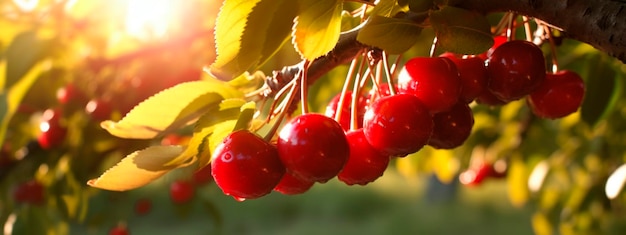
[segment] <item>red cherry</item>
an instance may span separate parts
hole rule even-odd
[[[469,136],[471,132],[474,122],[473,114],[469,106],[463,102],[459,102],[448,111],[440,113],[434,114],[433,117],[434,126],[432,135],[428,143],[428,145],[441,149],[452,149],[462,145]]]
[[[347,91],[344,96],[344,102],[342,108],[342,113],[339,122],[345,131],[350,129],[351,117],[352,91]],[[363,116],[365,112],[366,102],[366,96],[359,96],[357,104],[357,128],[361,128],[363,124]],[[337,112],[339,103],[341,98],[341,93],[333,97],[326,108],[325,114],[327,117],[334,118]]]
[[[109,235],[129,235],[129,232],[126,226],[121,225],[117,225],[119,226],[114,227],[109,231]]]
[[[359,184],[360,185],[365,185],[376,180],[377,179],[382,176],[388,165],[390,157],[379,152],[371,146],[365,137],[363,129],[359,129],[350,131],[346,134],[350,147],[350,155],[346,164],[342,170],[338,175],[339,180],[349,185]]]
[[[173,202],[179,204],[185,203],[190,201],[193,197],[195,193],[195,189],[193,184],[188,181],[178,180],[173,182],[170,186],[170,197]]]
[[[254,199],[265,195],[271,192],[274,187],[278,184],[285,172],[285,168],[280,160],[276,147],[266,141],[254,133],[247,130],[240,130],[229,134],[215,150],[212,157],[211,166],[212,174],[216,184],[221,188],[224,194],[232,196],[237,200]]]
[[[528,41],[517,40],[506,42],[495,49],[489,58],[487,66],[487,72],[490,80],[487,88],[497,97],[501,100],[506,101],[511,101],[519,99],[529,94],[538,88],[545,79],[545,61],[543,53],[539,47]]]
[[[288,172],[282,177],[282,178],[278,185],[273,190],[286,195],[294,195],[301,194],[309,190],[313,186],[315,182],[303,180],[294,176]]]
[[[111,105],[105,101],[98,99],[95,99],[91,100],[86,104],[85,109],[86,113],[94,120],[99,121],[103,121],[109,119],[110,119],[113,109]]]
[[[477,55],[477,57],[483,60],[485,60],[490,57],[494,50],[506,42],[507,42],[507,37],[502,35],[499,35],[494,37],[494,42],[493,46],[484,53]]]
[[[450,59],[441,57],[429,58],[431,57],[417,57],[409,60],[401,70],[398,79],[398,89],[399,93],[407,93],[415,95],[428,109],[432,113],[442,112],[448,109],[458,101],[461,90],[461,84],[458,71],[455,65]]]
[[[492,175],[494,171],[493,166],[490,164],[484,163],[482,164],[476,168],[472,168],[468,169],[460,174],[459,177],[460,182],[465,185],[471,186],[475,186],[479,185],[486,179]]]
[[[403,156],[418,151],[426,144],[432,133],[433,127],[433,122],[428,110],[415,96],[407,94],[396,94],[398,95],[384,97],[379,99],[374,102],[366,113],[364,119],[364,126],[363,130],[366,138],[373,147],[382,153],[389,156]]]
[[[192,179],[193,177],[193,182],[197,185],[203,185],[209,183],[213,180],[211,168],[210,164],[201,168],[195,172],[193,174]]]
[[[301,179],[306,181],[325,182],[336,176],[343,167],[349,156],[349,145],[342,127],[333,119],[319,114],[309,113],[297,117],[289,121],[280,131],[277,145],[280,157],[288,172]]]
[[[41,132],[37,139],[40,145],[44,149],[50,149],[61,145],[64,141],[67,134],[67,129],[61,125],[60,120],[62,115],[60,110],[53,109],[49,109],[43,112],[42,121],[39,126]]]
[[[77,104],[85,104],[83,103],[87,101],[87,96],[74,85],[70,83],[65,86],[58,89],[56,93],[57,100],[62,104],[67,104],[71,102],[73,102]]]
[[[490,90],[486,89],[475,99],[478,104],[482,104],[490,106],[501,106],[508,103],[510,102],[503,101],[501,100],[493,94]]]
[[[366,103],[370,104],[374,101],[382,97],[388,96],[391,95],[389,84],[385,83],[384,84],[380,84],[380,87],[371,89],[368,94]],[[394,86],[394,87],[397,92],[398,89],[398,85]]]
[[[461,86],[460,100],[462,100],[467,103],[471,102],[486,90],[488,80],[487,77],[487,71],[483,60],[478,57],[472,57],[460,58],[452,56],[444,53],[441,56],[448,58],[453,61],[457,68],[459,75]]]
[[[544,118],[552,118],[550,119],[560,118],[576,112],[581,105],[585,91],[584,82],[578,74],[572,71],[567,71],[563,70],[553,74],[546,74],[546,80],[540,85],[538,89],[531,93],[527,100],[533,112],[538,116]]]
[[[24,203],[36,205],[42,205],[45,203],[45,199],[44,186],[39,182],[35,180],[31,180],[18,185],[15,189],[13,193],[14,200],[20,203]]]
[[[148,213],[149,213],[152,208],[152,202],[150,199],[146,198],[140,198],[142,199],[138,199],[135,203],[135,213],[138,215],[144,215]]]

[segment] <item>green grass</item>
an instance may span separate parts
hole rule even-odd
[[[530,223],[530,209],[512,207],[507,200],[504,182],[486,182],[482,187],[470,188],[460,187],[455,199],[449,200],[433,200],[426,197],[425,192],[427,177],[407,179],[390,170],[378,181],[365,187],[357,186],[348,187],[334,179],[325,184],[317,184],[306,194],[295,196],[286,196],[274,193],[259,199],[238,202],[224,195],[215,187],[208,187],[199,192],[198,196],[212,203],[219,214],[219,224],[200,199],[181,212],[176,214],[177,209],[169,201],[165,192],[152,192],[151,196],[155,202],[154,209],[148,216],[132,217],[127,221],[132,235],[183,234],[187,235],[202,234],[270,234],[274,235],[287,234],[340,234],[345,235],[384,234],[510,234],[532,234]],[[72,234],[106,234],[106,228],[88,230],[83,227],[77,227],[72,230]],[[146,193],[151,190],[136,193]]]

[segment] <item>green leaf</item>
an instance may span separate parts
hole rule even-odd
[[[446,6],[439,10],[430,12],[430,21],[437,37],[437,45],[440,50],[461,54],[479,54],[489,49],[494,44],[490,31],[490,25],[486,17],[478,13],[459,8]]]
[[[297,13],[297,1],[287,0],[225,0],[217,18],[215,32],[217,55],[215,62],[210,67],[210,73],[222,80],[231,80],[251,68],[257,68],[273,55],[289,38],[294,19]]]
[[[623,84],[619,78],[618,80],[618,74],[615,68],[611,66],[611,59],[598,53],[588,55],[584,60],[586,67],[584,71],[581,75],[585,80],[586,90],[581,109],[581,117],[583,121],[592,127],[600,120],[604,118],[615,106],[617,100],[618,100]]]
[[[297,17],[293,33],[293,44],[302,57],[308,60],[313,60],[330,52],[338,41],[340,35],[341,23],[341,17],[343,1],[339,0],[300,0],[300,13]]]
[[[40,77],[44,67],[47,66],[42,63],[38,63],[29,71],[7,91],[0,91],[0,143],[4,141],[9,122],[17,110],[23,98],[28,91],[36,80]],[[1,63],[0,66],[1,69]]]
[[[234,120],[238,119],[241,107],[246,103],[244,99],[228,99],[222,101],[220,104],[212,105],[206,113],[199,118],[194,128],[194,132],[184,152],[179,156],[171,161],[166,165],[176,165],[187,161],[192,158],[197,156],[200,167],[204,166],[209,163],[210,158],[203,155],[206,140],[208,142],[208,137],[212,134],[215,128],[215,125],[225,121]]]
[[[123,138],[144,139],[149,139],[154,138],[163,133],[177,129],[189,124],[196,120],[208,110],[210,106],[217,104],[225,99],[243,97],[242,93],[229,86],[227,83],[212,80],[210,81],[196,81],[179,84],[169,89],[165,90],[146,100],[141,103],[128,113],[124,118],[117,122],[109,121],[102,122],[101,126],[113,135]]]
[[[6,61],[6,68],[4,80],[0,81],[0,89],[8,88],[12,86],[16,83],[39,61],[44,58],[49,48],[49,44],[48,42],[37,37],[36,31],[28,31],[16,35],[6,49],[5,53]]]
[[[361,43],[379,48],[391,54],[399,54],[406,51],[415,44],[421,32],[422,28],[416,23],[407,19],[395,18],[391,18],[380,16],[372,16],[359,32],[356,39]]]
[[[124,191],[134,189],[145,185],[157,179],[168,172],[176,168],[184,165],[177,165],[167,166],[165,165],[184,151],[183,147],[179,146],[152,146],[133,153],[127,156],[114,166],[102,174],[99,178],[95,179],[89,180],[87,184],[93,187],[107,190],[118,191]]]

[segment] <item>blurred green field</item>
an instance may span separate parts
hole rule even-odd
[[[296,196],[286,196],[274,193],[260,199],[238,202],[224,195],[213,185],[198,191],[198,196],[206,200],[197,200],[186,207],[175,207],[169,200],[167,192],[157,192],[149,187],[132,192],[124,197],[151,197],[154,202],[152,211],[148,215],[142,216],[132,215],[132,200],[124,200],[127,204],[100,202],[94,201],[91,210],[112,210],[111,206],[116,206],[120,220],[126,218],[131,234],[136,235],[183,234],[187,235],[204,234],[338,234],[348,235],[379,234],[507,234],[532,234],[530,223],[531,208],[514,208],[508,201],[504,182],[489,181],[478,187],[470,188],[460,187],[454,199],[445,199],[444,195],[427,196],[425,193],[429,177],[423,177],[411,179],[401,176],[393,170],[388,170],[384,176],[374,183],[364,187],[357,186],[349,187],[334,179],[325,184],[316,184],[307,194]],[[70,234],[106,234],[111,225],[104,221],[100,227],[73,226]],[[212,206],[207,206],[206,202],[210,202]],[[213,208],[214,214],[209,208]]]

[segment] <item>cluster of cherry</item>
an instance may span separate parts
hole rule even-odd
[[[391,157],[403,157],[416,152],[426,145],[441,149],[453,149],[463,144],[470,134],[474,123],[473,114],[469,104],[474,101],[480,104],[500,105],[527,97],[530,108],[537,116],[545,118],[559,118],[573,113],[580,107],[584,93],[584,82],[575,72],[567,71],[547,74],[545,59],[540,48],[531,42],[519,40],[507,41],[497,37],[495,46],[482,55],[462,56],[446,53],[438,57],[419,57],[410,59],[400,71],[396,85],[379,84],[366,95],[356,95],[356,112],[351,111],[353,93],[347,92],[336,96],[328,106],[326,115],[307,113],[291,119],[281,129],[276,143],[270,143],[249,130],[233,131],[214,151],[212,161],[212,174],[218,186],[227,194],[238,200],[257,198],[267,194],[273,190],[286,194],[297,194],[305,192],[316,182],[323,183],[336,176],[341,181],[349,185],[365,185],[377,179],[384,173]],[[350,128],[353,113],[357,115],[355,128]],[[344,114],[334,119],[339,109]],[[339,108],[342,94],[345,100]]]

